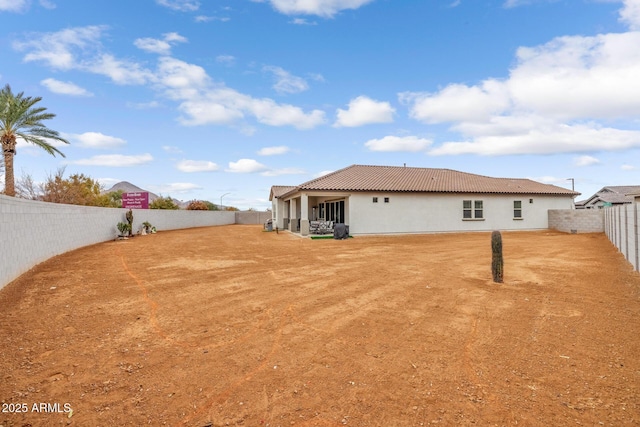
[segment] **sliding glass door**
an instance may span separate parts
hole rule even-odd
[[[332,221],[336,223],[345,223],[345,200],[340,200],[338,201],[331,201],[319,204],[319,219],[328,221]]]

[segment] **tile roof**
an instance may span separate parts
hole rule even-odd
[[[384,166],[353,165],[304,183],[276,197],[284,196],[302,190],[347,191],[421,192],[474,193],[521,194],[579,195],[580,193],[560,187],[525,179],[497,178],[444,169]]]
[[[287,186],[275,185],[271,187],[271,192],[270,201],[273,197],[278,198],[287,193],[298,188],[295,186]]]
[[[608,186],[604,187],[588,199],[582,201],[576,202],[576,205],[591,205],[596,203],[599,201],[615,204],[633,203],[634,197],[629,195],[640,193],[640,186],[637,185],[633,186]]]

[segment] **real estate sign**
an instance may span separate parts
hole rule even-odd
[[[149,209],[149,192],[130,192],[128,193],[122,193],[122,207],[129,209]]]

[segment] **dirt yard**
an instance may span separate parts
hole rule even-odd
[[[551,232],[504,232],[505,284],[491,283],[490,233],[360,237],[343,241],[302,239],[286,233],[264,233],[261,227],[235,225],[168,232],[94,245],[48,260],[0,291],[0,426],[91,426],[357,426],[492,425],[557,426],[563,425],[615,426],[640,424],[640,278],[602,234],[569,235]]]

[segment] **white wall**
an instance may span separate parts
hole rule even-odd
[[[369,193],[352,193],[349,200],[349,225],[351,234],[415,233],[467,231],[522,230],[548,229],[548,209],[572,209],[573,199],[569,197],[530,195],[445,194]],[[483,200],[484,220],[463,220],[463,200]],[[513,203],[516,199],[522,201],[522,220],[513,220]],[[372,197],[378,197],[378,203],[372,203]],[[384,203],[384,197],[389,197],[389,203]],[[534,203],[528,203],[531,198]]]
[[[125,221],[125,209],[89,207],[49,203],[19,199],[0,195],[0,289],[4,286],[37,264],[53,256],[81,247],[113,239],[117,236],[116,223]],[[134,217],[133,228],[136,232],[144,221],[148,221],[160,231],[196,227],[230,224],[235,224],[235,212],[226,211],[148,210],[133,210]]]
[[[635,203],[611,207],[604,208],[604,227],[605,233],[609,239],[633,266],[636,271],[640,270],[640,214],[638,210],[637,198]]]

